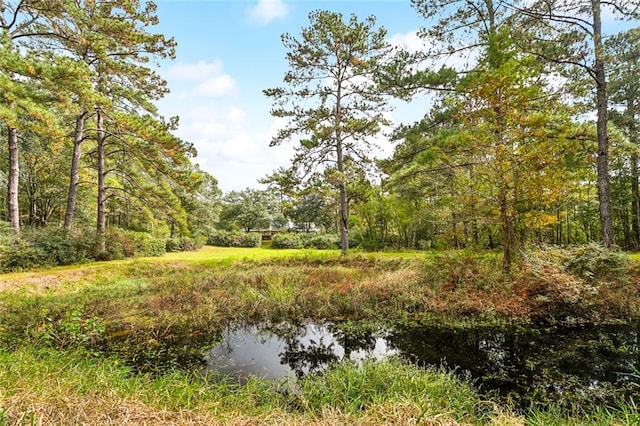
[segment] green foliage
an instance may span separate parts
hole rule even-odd
[[[146,232],[139,232],[127,231],[127,233],[132,240],[134,247],[135,256],[162,256],[165,252],[165,239],[156,237]]]
[[[276,234],[272,237],[272,242],[271,247],[275,249],[299,249],[304,247],[303,245],[302,238],[298,235],[300,234],[292,233],[281,232]]]
[[[27,270],[36,267],[45,265],[44,261],[46,257],[46,253],[44,253],[29,242],[21,238],[16,238],[11,245],[0,247],[0,267],[3,272]]]
[[[201,238],[181,237],[176,238],[169,238],[166,242],[166,252],[192,251],[196,250],[200,248],[204,245],[205,240]]]
[[[55,227],[40,228],[28,228],[9,245],[0,246],[0,270],[9,271],[24,270],[41,266],[53,266],[80,263],[89,259],[91,255],[93,234],[83,231],[69,232],[61,228]]]
[[[259,247],[262,242],[262,237],[260,233],[250,233],[231,231],[216,230],[207,238],[207,244],[220,247]]]
[[[258,190],[248,188],[241,191],[232,191],[223,197],[223,202],[222,211],[220,217],[220,226],[228,230],[236,228],[241,228],[248,232],[252,229],[261,229],[269,227],[271,223],[283,221],[278,209],[276,197],[271,192]]]
[[[623,252],[616,249],[609,249],[597,243],[590,243],[590,244],[578,246],[568,249],[567,258],[564,265],[566,270],[589,282],[605,280],[612,280],[624,283],[627,279],[629,266],[630,262],[628,256]]]
[[[106,230],[105,252],[97,254],[94,253],[93,257],[99,260],[115,260],[133,257],[160,256],[165,253],[166,240],[162,238],[158,238],[148,233],[134,231],[130,231],[119,228],[110,228]]]
[[[0,222],[0,249],[5,246],[9,246],[12,243],[13,239],[13,234],[11,228],[11,224],[7,222]]]
[[[335,249],[340,248],[340,239],[338,235],[330,234],[300,234],[302,242],[304,248],[314,248],[323,250],[326,249]]]
[[[89,258],[92,244],[92,239],[93,235],[89,232],[81,230],[70,232],[62,228],[54,227],[48,227],[44,228],[32,228],[24,232],[24,238],[28,239],[32,245],[46,255],[45,259],[43,259],[43,264],[50,265],[65,265],[83,262]]]
[[[20,237],[15,238],[9,243],[0,244],[0,270],[6,272],[32,269],[37,267],[67,265],[81,263],[90,260],[108,260],[123,259],[127,257],[159,256],[165,253],[165,239],[155,237],[148,233],[128,231],[117,228],[108,228],[105,249],[103,253],[96,255],[95,246],[95,231],[88,229],[79,229],[70,231],[57,227],[37,227],[24,229]],[[190,240],[188,247],[201,247],[199,240]]]
[[[73,309],[65,312],[60,316],[55,316],[45,312],[43,321],[33,332],[33,337],[40,341],[45,345],[57,348],[66,348],[72,346],[78,347],[78,346],[91,348],[95,346],[105,338],[106,328],[104,320],[96,316],[88,316],[78,309]]]

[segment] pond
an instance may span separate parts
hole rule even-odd
[[[222,373],[242,382],[250,375],[276,380],[298,377],[325,369],[333,363],[346,358],[356,362],[369,358],[379,359],[388,356],[399,356],[421,366],[444,366],[471,380],[480,391],[503,400],[509,400],[522,407],[538,404],[577,404],[581,402],[608,402],[617,396],[640,395],[639,373],[640,369],[639,324],[609,326],[560,328],[525,328],[516,326],[484,327],[411,326],[380,328],[349,323],[305,323],[300,325],[278,324],[228,328],[222,337],[222,342],[206,353],[207,370]]]

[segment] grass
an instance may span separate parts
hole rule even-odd
[[[451,252],[355,253],[342,259],[337,251],[224,248],[206,247],[196,252],[167,254],[159,258],[147,258],[62,267],[0,276],[0,401],[0,424],[219,424],[405,424],[418,421],[427,424],[524,424],[581,424],[614,424],[635,419],[631,405],[576,415],[536,411],[523,419],[478,398],[468,385],[441,371],[425,371],[397,363],[365,364],[361,370],[344,364],[324,376],[310,377],[300,384],[300,393],[283,395],[271,384],[255,380],[243,388],[223,380],[211,381],[185,372],[182,368],[191,364],[195,372],[202,351],[230,323],[311,319],[383,322],[429,321],[535,321],[541,318],[577,318],[581,321],[638,319],[640,293],[634,260],[628,279],[587,282],[546,260],[544,252],[525,262],[510,276],[503,275],[495,252]]]
[[[298,392],[282,393],[276,384],[254,379],[242,387],[224,380],[211,380],[178,372],[171,372],[161,376],[134,375],[114,358],[99,359],[88,357],[84,352],[67,352],[22,350],[11,353],[0,352],[0,408],[0,424],[269,424],[407,424],[418,421],[428,424],[519,424],[519,419],[479,400],[471,388],[448,373],[419,369],[395,360],[366,364],[362,368],[343,363],[323,377],[316,376],[300,381]]]

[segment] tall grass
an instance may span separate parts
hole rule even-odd
[[[12,353],[0,351],[0,406],[3,410],[0,416],[0,424],[158,424],[346,424],[405,424],[419,422],[427,424],[489,424],[509,418],[516,423],[517,419],[478,399],[469,385],[461,382],[448,373],[421,370],[396,360],[365,364],[361,367],[351,364],[341,364],[323,376],[315,376],[300,380],[293,391],[283,392],[278,384],[252,379],[243,387],[222,378],[212,379],[173,371],[160,376],[134,375],[115,358],[93,358],[82,352],[20,350]]]

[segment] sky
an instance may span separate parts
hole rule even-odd
[[[157,104],[164,117],[180,116],[180,126],[175,135],[194,144],[198,152],[194,162],[217,179],[223,192],[261,187],[257,180],[270,174],[279,167],[288,166],[293,153],[293,144],[269,147],[270,140],[282,122],[270,116],[271,100],[262,95],[262,90],[283,85],[282,80],[287,69],[286,51],[281,42],[281,35],[287,32],[299,38],[301,29],[309,25],[308,12],[319,9],[341,12],[346,18],[353,13],[361,19],[371,15],[377,16],[377,25],[387,28],[389,39],[397,44],[411,45],[417,43],[416,31],[424,22],[407,0],[296,1],[274,0],[240,1],[201,1],[157,0],[157,14],[161,23],[150,30],[174,37],[177,43],[176,60],[160,62],[159,74],[167,80],[171,93]],[[395,123],[415,121],[425,113],[427,107],[418,103],[411,106],[399,105],[397,110],[391,112],[391,118]],[[387,156],[393,151],[389,144],[382,143],[384,149],[372,155],[379,157]]]

